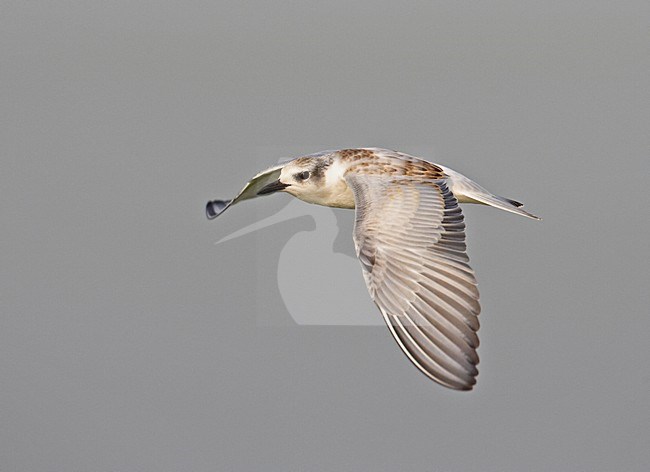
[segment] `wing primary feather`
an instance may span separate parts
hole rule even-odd
[[[366,174],[360,171],[345,174],[346,181],[354,194],[356,206],[354,241],[370,295],[378,306],[395,340],[410,360],[431,379],[450,388],[468,391],[475,384],[479,359],[476,349],[480,343],[477,334],[480,308],[474,272],[469,265],[466,251],[464,218],[456,200],[444,180],[419,181],[404,175]]]
[[[471,389],[472,382],[464,380],[449,372],[444,371],[441,367],[433,362],[422,350],[409,334],[398,318],[392,317],[395,322],[390,324],[394,327],[393,333],[398,336],[404,351],[411,360],[421,371],[434,380],[450,388],[460,390],[466,390]]]

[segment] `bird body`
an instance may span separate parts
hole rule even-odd
[[[209,219],[214,218],[239,201],[283,191],[309,203],[338,208],[355,209],[356,214],[353,238],[368,290],[383,316],[393,336],[408,358],[426,375],[442,385],[459,390],[470,390],[476,382],[478,358],[477,352],[480,304],[476,281],[466,253],[464,218],[458,203],[481,203],[534,219],[539,218],[521,209],[521,203],[492,194],[465,176],[446,167],[406,154],[378,148],[362,148],[322,152],[298,158],[271,168],[255,176],[233,200],[208,202],[206,210]]]

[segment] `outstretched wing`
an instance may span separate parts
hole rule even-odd
[[[276,181],[279,177],[282,169],[286,164],[286,162],[270,168],[254,176],[244,187],[234,199],[230,200],[214,200],[207,203],[206,208],[206,215],[208,219],[214,219],[231,206],[240,201],[254,198],[258,196],[257,192],[269,183]]]
[[[344,177],[355,195],[356,211],[354,238],[357,253],[368,289],[398,344],[413,363],[431,379],[452,389],[470,390],[476,382],[478,358],[476,351],[479,341],[476,333],[479,327],[478,316],[480,311],[479,296],[473,271],[469,265],[466,250],[463,216],[456,200],[447,185],[445,179],[417,180],[401,175],[349,173]]]

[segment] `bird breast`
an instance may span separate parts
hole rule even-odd
[[[345,181],[340,181],[338,185],[334,186],[326,196],[324,205],[329,207],[353,209],[355,205],[354,195],[352,191]]]

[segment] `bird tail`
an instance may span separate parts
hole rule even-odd
[[[442,168],[450,178],[451,184],[451,189],[454,195],[460,203],[477,203],[487,205],[536,220],[542,219],[522,209],[523,203],[496,195],[491,193],[470,179],[451,169],[444,167]]]
[[[495,195],[486,191],[483,193],[472,193],[466,196],[479,203],[494,207],[500,209],[536,220],[541,220],[541,218],[522,209],[523,204],[517,201]]]

